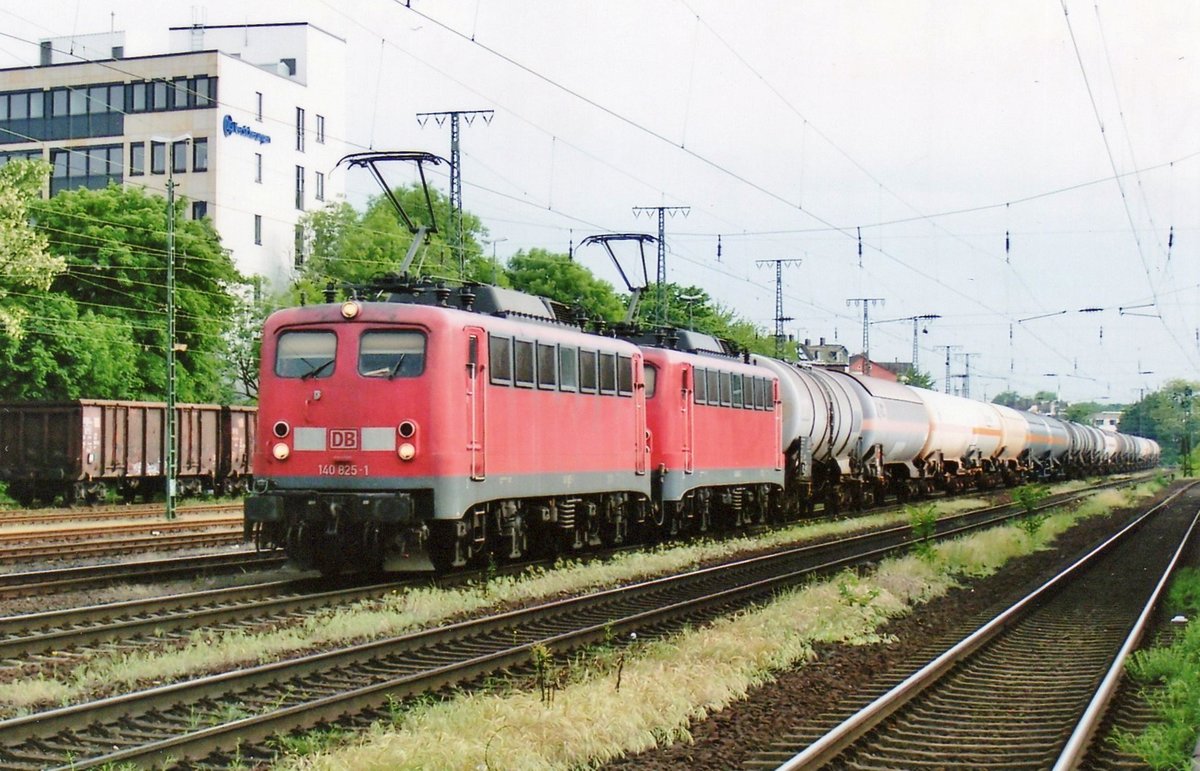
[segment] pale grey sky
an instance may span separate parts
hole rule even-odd
[[[787,328],[801,337],[838,339],[855,352],[861,347],[861,312],[846,305],[847,297],[886,297],[873,319],[941,313],[921,338],[921,366],[942,381],[945,344],[972,353],[972,396],[1060,389],[1064,398],[1127,401],[1173,377],[1200,378],[1200,68],[1200,4],[1183,0],[939,2],[896,0],[731,3],[702,0],[391,2],[385,0],[207,3],[51,0],[35,4],[0,1],[0,67],[36,62],[35,42],[43,37],[125,29],[129,49],[165,49],[168,26],[308,20],[348,40],[350,124],[340,131],[354,146],[448,152],[448,131],[416,124],[416,111],[495,109],[495,121],[463,128],[464,206],[484,219],[502,257],[531,246],[561,251],[593,232],[653,231],[655,223],[632,216],[632,206],[688,205],[691,215],[667,221],[669,279],[699,286],[768,330],[774,326],[774,274],[755,260],[800,257],[804,262],[784,271]],[[911,358],[911,324],[891,323],[872,327],[872,357],[878,360]],[[598,248],[578,259],[613,280]],[[347,180],[352,191],[369,191],[367,180]]]

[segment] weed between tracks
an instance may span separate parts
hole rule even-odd
[[[772,603],[663,640],[627,645],[618,652],[609,645],[561,661],[541,661],[537,682],[524,689],[515,686],[462,694],[439,701],[427,700],[410,710],[398,712],[343,747],[283,757],[279,766],[289,769],[394,768],[553,769],[591,767],[615,758],[690,738],[688,725],[737,701],[780,670],[807,663],[817,642],[837,642],[856,645],[882,641],[877,631],[884,622],[946,592],[961,578],[989,576],[1009,560],[1039,549],[1080,520],[1131,503],[1128,495],[1104,491],[1072,511],[1055,511],[1032,534],[1018,525],[1004,526],[933,547],[926,558],[915,555],[884,561],[876,571],[862,575],[846,571],[834,578],[780,594]],[[1155,493],[1160,485],[1143,485],[1135,500]],[[546,680],[550,680],[553,696],[547,699]]]
[[[1149,648],[1136,652],[1127,665],[1127,670],[1134,681],[1144,687],[1143,694],[1159,720],[1137,734],[1118,730],[1112,738],[1122,751],[1136,755],[1154,769],[1189,769],[1193,768],[1192,753],[1197,741],[1197,728],[1200,724],[1200,621],[1200,570],[1193,568],[1181,568],[1173,580],[1168,593],[1167,608],[1170,615],[1182,615],[1187,619],[1186,625],[1169,646]]]

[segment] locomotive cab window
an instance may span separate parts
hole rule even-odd
[[[499,385],[510,385],[512,381],[512,339],[504,337],[489,336],[489,352],[490,382]]]
[[[414,330],[375,330],[364,332],[360,340],[358,364],[359,373],[365,377],[402,378],[417,377],[423,373],[425,356],[425,334]]]
[[[330,377],[333,373],[337,342],[336,333],[329,331],[287,331],[279,336],[276,347],[275,374],[280,377],[305,379]]]
[[[554,389],[557,384],[557,353],[554,345],[537,343],[537,375],[539,388],[548,389]]]
[[[560,346],[558,351],[559,363],[559,388],[564,391],[576,391],[579,385],[578,372],[578,352],[576,348],[569,346]]]
[[[654,398],[656,391],[657,377],[658,373],[658,369],[655,365],[646,364],[644,368],[645,395],[646,399]]]

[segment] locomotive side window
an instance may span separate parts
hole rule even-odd
[[[576,391],[579,385],[578,370],[578,350],[571,346],[560,346],[558,351],[559,361],[559,386],[562,391]]]
[[[754,408],[762,411],[765,407],[765,401],[766,381],[761,378],[754,378]]]
[[[732,406],[736,408],[743,408],[743,376],[736,373],[732,375]]]
[[[337,341],[336,333],[329,331],[291,331],[280,334],[276,348],[275,373],[278,377],[306,379],[313,378],[326,378],[333,375]]]
[[[697,404],[707,404],[707,379],[705,370],[698,368],[693,368],[694,386],[694,402]]]
[[[580,350],[579,355],[579,360],[580,370],[579,374],[580,390],[583,392],[594,393],[597,391],[597,352],[584,350]]]
[[[368,377],[385,377],[389,379],[400,377],[415,377],[423,374],[426,342],[424,333],[412,330],[376,330],[364,332],[360,340],[358,364],[359,374]]]
[[[727,372],[722,372],[720,378],[720,403],[724,406],[729,406],[731,402],[731,373]]]
[[[557,384],[557,352],[554,345],[537,343],[537,371],[539,388],[548,389],[554,389]]]
[[[719,405],[720,401],[719,397],[720,389],[719,383],[720,379],[720,373],[714,370],[708,370],[707,374],[708,404],[713,405]]]
[[[512,342],[509,338],[493,336],[489,336],[489,349],[490,379],[491,383],[501,385],[510,385],[512,381]]]
[[[649,399],[654,397],[656,392],[656,386],[658,370],[655,365],[646,364],[644,368],[644,375],[646,398]]]
[[[618,356],[617,363],[617,386],[619,395],[630,396],[633,392],[633,363],[631,357],[623,356]]]
[[[599,384],[601,393],[611,395],[616,393],[616,354],[612,353],[600,353],[599,358]]]
[[[515,340],[514,345],[514,364],[515,384],[519,387],[533,388],[535,379],[534,374],[534,343],[530,341]]]

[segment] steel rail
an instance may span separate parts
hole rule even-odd
[[[250,552],[235,554],[210,554],[85,566],[76,566],[35,571],[0,573],[0,597],[9,598],[73,590],[103,583],[144,580],[151,578],[162,579],[178,576],[191,577],[208,572],[231,570],[262,569],[282,566],[286,560],[280,551]]]
[[[1174,573],[1197,526],[1197,519],[1193,519],[1192,523],[1151,594],[1138,618],[1070,736],[1054,766],[1052,771],[1068,771],[1079,767],[1086,755],[1092,739],[1105,716],[1107,708],[1123,677],[1127,660],[1140,643],[1161,597]]]
[[[163,517],[165,513],[164,506],[156,504],[139,504],[137,505],[91,508],[31,510],[8,510],[0,511],[0,527],[70,521],[101,521],[109,519],[144,519],[154,517]],[[240,511],[244,505],[240,502],[231,503],[197,504],[182,507],[177,510],[180,516],[211,512]]]
[[[242,526],[243,516],[202,519],[194,519],[154,522],[144,522],[115,525],[100,524],[92,527],[79,527],[64,529],[56,529],[52,528],[23,530],[16,532],[0,529],[0,544],[17,543],[38,539],[76,539],[95,536],[137,534],[168,533],[194,530],[204,528]]]

